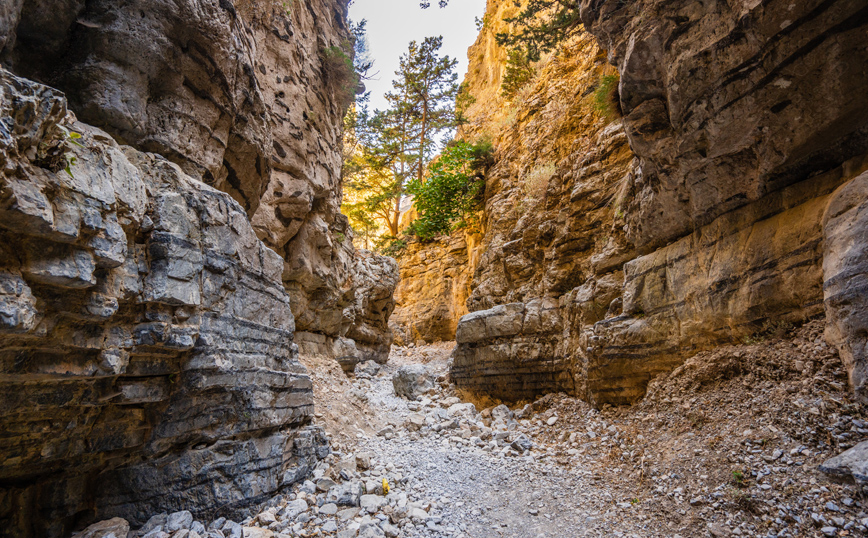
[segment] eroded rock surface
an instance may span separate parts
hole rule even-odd
[[[313,409],[311,383],[291,341],[295,324],[281,279],[283,260],[258,240],[241,206],[226,194],[193,179],[164,158],[117,144],[107,133],[67,116],[65,99],[54,90],[0,70],[0,105],[4,117],[0,154],[4,198],[0,213],[2,309],[0,430],[5,431],[0,479],[3,500],[0,518],[15,535],[60,535],[93,516],[122,516],[138,525],[152,512],[188,508],[204,515],[218,509],[239,511],[303,477],[329,450],[322,432],[308,426]]]
[[[429,244],[411,242],[397,259],[402,280],[395,289],[394,295],[396,306],[389,324],[398,345],[454,340],[459,318],[467,312],[466,301],[470,293],[470,285],[476,260],[470,257],[475,249],[475,244],[480,238],[479,234],[460,233]]]
[[[59,536],[104,516],[123,515],[135,528],[155,512],[188,509],[201,518],[218,510],[239,514],[308,474],[316,460],[328,452],[327,439],[311,423],[311,381],[297,359],[295,328],[351,350],[352,360],[385,360],[392,333],[387,328],[398,271],[390,259],[354,251],[346,219],[340,216],[340,130],[348,95],[324,74],[322,51],[347,39],[346,2],[323,0],[303,3],[206,1],[128,2],[21,0],[0,6],[0,61],[23,79],[3,71],[0,176],[0,379],[3,389],[0,429],[6,432],[0,465],[0,523],[15,536]],[[81,122],[66,116],[66,99],[49,85],[63,91]],[[83,137],[73,139],[58,125]]]
[[[486,26],[469,52],[470,66],[465,82],[476,102],[468,108],[465,137],[491,136],[498,160],[487,176],[481,241],[467,256],[473,259],[468,311],[458,324],[453,376],[457,385],[513,399],[528,397],[528,391],[568,390],[596,404],[634,402],[644,394],[649,380],[678,366],[688,356],[705,349],[756,338],[825,314],[829,323],[828,338],[835,343],[850,368],[853,387],[862,393],[865,376],[864,234],[860,175],[868,165],[868,109],[859,97],[867,86],[865,38],[868,14],[862,2],[749,2],[714,5],[650,0],[628,3],[615,0],[581,2],[587,32],[564,44],[559,55],[543,59],[536,78],[510,99],[500,93],[507,53],[495,43],[494,34],[505,29],[501,21],[519,9],[511,2],[489,1]],[[501,319],[495,307],[528,311],[537,300],[550,304],[560,328],[544,333],[517,322],[509,334],[476,326]],[[601,112],[595,95],[615,73],[606,63],[616,66],[619,106]],[[413,254],[401,288],[412,290],[424,278],[420,254]],[[427,259],[445,259],[441,249],[425,252]],[[427,302],[451,302],[448,290]],[[403,327],[409,332],[413,317],[402,313]],[[441,312],[460,312],[460,307],[441,308]]]
[[[868,173],[864,173],[836,190],[832,195],[823,220],[824,232],[824,253],[823,262],[825,307],[828,321],[825,337],[838,348],[849,373],[851,385],[862,402],[868,402]]]
[[[124,144],[161,155],[180,166],[191,176],[232,195],[244,208],[258,237],[286,260],[282,277],[293,299],[291,304],[299,329],[324,336],[330,343],[353,332],[358,335],[367,355],[385,361],[391,336],[387,320],[393,306],[380,304],[397,284],[397,273],[388,258],[357,255],[346,218],[340,215],[341,123],[351,94],[329,78],[323,65],[323,50],[347,45],[346,1],[318,0],[293,7],[281,2],[220,1],[90,2],[75,0],[58,8],[52,0],[27,0],[3,20],[14,30],[0,53],[0,59],[15,72],[61,89],[69,96],[71,107],[83,121],[106,130]],[[365,300],[366,291],[374,290],[377,300]]]

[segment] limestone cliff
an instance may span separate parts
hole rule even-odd
[[[395,309],[389,323],[395,337],[395,343],[401,345],[454,340],[458,319],[468,312],[466,305],[471,289],[470,284],[478,253],[477,243],[482,236],[477,232],[463,231],[448,237],[444,237],[432,243],[410,242],[405,250],[397,258],[401,279],[394,292]]]
[[[391,335],[387,326],[397,274],[393,260],[353,250],[346,220],[339,214],[340,124],[346,94],[325,75],[321,51],[347,40],[346,5],[341,0],[283,3],[179,0],[148,2],[17,0],[0,8],[0,60],[9,70],[0,75],[0,361],[2,451],[0,457],[0,535],[60,536],[95,518],[122,515],[136,525],[160,510],[189,509],[202,516],[239,513],[306,475],[315,461],[329,451],[323,432],[310,426],[313,408],[310,378],[298,361],[295,329],[329,340],[331,356],[338,346],[345,361],[384,357]]]
[[[471,50],[467,83],[474,98],[467,136],[490,135],[495,143],[498,161],[487,177],[483,235],[473,273],[467,314],[458,324],[452,376],[458,385],[515,400],[558,389],[578,394],[595,403],[631,403],[643,395],[648,381],[698,351],[825,314],[829,324],[827,335],[850,364],[854,389],[864,395],[865,369],[864,251],[865,245],[863,182],[868,140],[868,108],[860,97],[866,87],[865,6],[844,0],[798,5],[784,2],[707,5],[695,2],[583,1],[582,13],[587,29],[538,67],[535,79],[510,102],[499,94],[506,56],[492,36],[505,28],[501,20],[516,10],[512,2],[490,0],[485,25]],[[592,96],[613,72],[619,74],[618,97],[623,120],[595,109]]]

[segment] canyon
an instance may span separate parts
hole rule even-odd
[[[458,138],[491,141],[494,153],[476,223],[427,242],[413,239],[394,258],[355,248],[348,218],[341,214],[343,119],[357,89],[336,76],[328,51],[352,48],[346,0],[249,1],[245,0],[9,0],[0,11],[0,536],[64,537],[86,528],[81,538],[236,538],[332,534],[340,536],[665,536],[692,535],[847,536],[868,530],[859,455],[868,437],[868,199],[868,8],[859,0],[764,1],[580,0],[582,29],[535,65],[532,79],[510,97],[501,91],[509,54],[495,39],[521,7],[509,0],[489,0],[462,87],[470,98]],[[502,505],[488,497],[500,487],[514,487]],[[833,485],[821,472],[849,482]]]

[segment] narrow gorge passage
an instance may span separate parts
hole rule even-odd
[[[589,536],[649,537],[696,536],[823,536],[842,529],[855,536],[863,533],[866,504],[856,486],[830,483],[816,467],[836,453],[835,443],[868,440],[868,427],[844,390],[846,373],[822,339],[822,322],[813,322],[767,341],[727,347],[700,355],[651,386],[647,400],[632,408],[604,408],[601,412],[566,394],[553,394],[532,402],[503,405],[489,398],[470,402],[447,379],[452,342],[406,347],[394,346],[387,364],[360,363],[349,380],[337,367],[327,371],[319,361],[310,362],[317,395],[317,418],[333,436],[334,455],[324,470],[329,476],[360,480],[373,495],[360,503],[374,514],[384,516],[407,536],[478,538],[492,536],[523,538]],[[393,487],[386,499],[376,495],[384,477]],[[367,529],[363,508],[360,529]]]
[[[823,538],[868,536],[868,7],[860,0],[0,0],[0,538]]]

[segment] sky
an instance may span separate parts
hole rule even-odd
[[[432,0],[432,7],[422,10],[417,0],[355,0],[349,10],[350,19],[354,21],[367,20],[367,31],[370,55],[375,63],[372,72],[377,73],[372,80],[365,81],[366,89],[371,92],[370,103],[372,109],[384,109],[388,106],[383,95],[391,89],[391,82],[399,65],[399,56],[407,50],[409,42],[413,40],[421,42],[425,37],[443,35],[441,54],[458,59],[457,73],[461,82],[467,69],[467,48],[476,40],[477,32],[474,17],[482,18],[485,10],[485,0],[452,0],[446,8],[438,8],[436,0]]]

